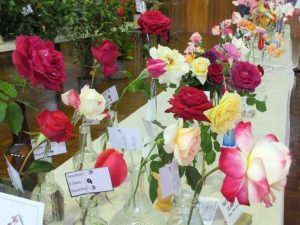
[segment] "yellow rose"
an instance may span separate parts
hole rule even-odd
[[[208,68],[210,64],[210,61],[206,58],[202,57],[200,57],[196,59],[191,63],[191,69],[193,73],[193,76],[196,76],[197,80],[198,79],[203,85],[207,79],[207,74]]]
[[[183,128],[183,121],[184,120],[180,119],[179,123],[172,124],[165,129],[163,134],[164,138],[164,144],[165,142],[164,148],[167,153],[174,153],[174,157],[176,158],[179,165],[185,165],[183,166],[191,165],[200,148],[200,129],[196,121],[191,127],[187,128]]]
[[[220,134],[224,134],[230,129],[234,127],[234,123],[240,120],[242,112],[242,107],[240,99],[240,95],[236,93],[230,93],[226,92],[218,105],[211,109],[206,111],[205,114],[210,121],[211,121],[211,127],[212,131],[217,133]]]

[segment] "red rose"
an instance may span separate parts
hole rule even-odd
[[[13,62],[16,68],[20,75],[24,78],[29,79],[33,87],[41,83],[46,89],[51,90],[61,90],[60,86],[67,78],[64,72],[64,64],[63,57],[62,53],[54,49],[54,44],[49,41],[41,41],[39,37],[35,36],[18,36],[16,39],[16,48],[13,54]]]
[[[119,71],[119,70],[118,66],[114,65],[110,66],[103,66],[102,68],[102,72],[104,76],[109,76]]]
[[[119,57],[121,55],[119,51],[118,46],[116,45],[112,42],[108,40],[104,40],[99,46],[94,47],[91,49],[93,57],[97,60],[100,64],[108,66],[114,65],[115,62],[118,56]]]
[[[40,127],[40,129],[41,133],[47,137],[50,141],[55,142],[64,142],[74,138],[73,129],[74,131],[74,126],[71,124],[69,119],[63,112],[59,111],[49,111],[45,108],[38,116],[37,121]]]
[[[164,40],[168,40],[168,31],[170,30],[171,24],[171,19],[164,15],[159,11],[155,10],[149,10],[144,13],[138,20],[138,24],[141,28],[143,33],[148,34],[154,34],[158,35]]]
[[[236,61],[229,70],[230,77],[229,82],[230,86],[237,91],[254,92],[256,87],[261,83],[261,77],[262,77],[261,73],[256,66],[248,62],[244,62]]]
[[[118,16],[123,17],[125,15],[124,12],[124,7],[119,7],[117,10],[117,12]]]
[[[113,187],[115,188],[121,185],[125,180],[127,176],[128,168],[127,170],[127,165],[123,157],[123,154],[120,153],[113,148],[111,148],[102,152],[98,157],[95,164],[95,168],[106,167],[110,168],[109,169]]]
[[[182,87],[179,92],[178,94],[174,94],[173,97],[175,97],[171,99],[170,98],[169,103],[173,106],[167,110],[166,111],[166,112],[170,112],[176,114],[174,115],[180,117],[186,120],[192,120],[194,119],[198,121],[209,121],[207,117],[204,114],[205,111],[213,107],[213,105],[208,99],[205,93],[201,90],[199,90],[193,87]]]
[[[264,69],[261,65],[257,65],[257,67],[263,77],[264,74]]]
[[[224,77],[222,72],[223,68],[224,68],[222,64],[216,63],[212,63],[208,68],[208,79],[213,83],[218,84],[222,84],[224,80]]]

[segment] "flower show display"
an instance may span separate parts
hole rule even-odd
[[[204,49],[204,40],[198,31],[192,34],[183,53],[167,46],[172,34],[172,20],[160,11],[159,1],[135,1],[140,13],[135,29],[139,29],[144,48],[145,68],[140,71],[119,94],[113,86],[110,90],[111,95],[107,96],[107,91],[101,94],[95,89],[95,78],[100,73],[107,80],[120,70],[117,61],[124,53],[113,33],[97,33],[80,38],[89,42],[88,48],[83,44],[80,48],[89,54],[91,64],[86,64],[90,78],[89,84],[60,93],[61,100],[74,114],[69,118],[63,111],[42,109],[37,118],[38,130],[29,130],[26,119],[27,111],[34,108],[24,90],[41,85],[47,90],[60,91],[65,78],[63,54],[55,49],[52,41],[43,41],[37,36],[17,36],[12,60],[19,75],[12,83],[0,81],[0,122],[7,123],[13,134],[13,142],[4,155],[10,178],[0,177],[0,182],[16,189],[9,194],[21,192],[28,193],[27,198],[43,203],[43,224],[88,225],[156,225],[165,224],[172,225],[234,224],[246,217],[244,224],[283,224],[283,194],[292,160],[289,148],[289,104],[293,78],[289,29],[284,23],[293,12],[293,5],[279,1],[233,1],[234,6],[243,5],[249,8],[249,18],[242,17],[240,13],[234,11],[231,17],[212,27],[212,35],[218,36],[218,43],[212,48]],[[130,92],[141,92],[147,100],[146,104],[118,124],[117,114],[124,95]],[[73,157],[57,168],[53,167],[51,156],[67,151],[64,143],[76,137],[80,140]],[[95,122],[108,124],[104,134],[92,141],[91,128]],[[30,223],[28,216],[15,214],[11,223],[8,219],[7,224]],[[126,1],[121,1],[116,12],[119,16],[127,14]],[[78,126],[79,135],[74,134]],[[16,92],[20,85],[22,92]],[[113,8],[113,0],[108,5]]]

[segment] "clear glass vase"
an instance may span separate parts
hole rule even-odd
[[[109,111],[110,116],[111,116],[109,120],[108,125],[110,127],[118,127],[118,119],[117,115],[118,115],[116,111]],[[102,136],[100,142],[100,150],[102,150],[102,151],[106,149],[107,149],[107,145],[108,141],[109,138],[108,133],[106,130],[105,132]]]
[[[104,219],[99,216],[99,212],[97,207],[98,205],[98,203],[94,196],[91,196],[87,198],[80,198],[79,203],[79,205],[81,209],[81,214],[80,218],[75,221],[74,224],[75,225],[106,225],[108,224]]]
[[[51,172],[38,174],[38,182],[33,190],[32,195],[32,199],[41,202],[45,203],[44,214],[44,225],[62,225],[64,218],[64,195],[62,190],[60,186],[56,182],[54,176],[54,171],[49,171]],[[48,158],[43,160],[52,161]]]
[[[114,215],[109,225],[165,225],[165,221],[159,213],[154,210],[150,200],[145,193],[144,185],[144,181],[145,177],[144,178],[145,171],[141,171],[140,174],[138,167],[132,166],[129,170],[131,178],[131,193],[128,201],[124,204],[123,208]]]
[[[170,215],[166,225],[187,225],[191,207],[193,206],[193,211],[190,223],[189,225],[203,225],[203,222],[200,215],[199,210],[197,206],[198,201],[197,197],[194,202],[192,202],[194,193],[194,191],[190,190],[183,189],[177,194],[176,194],[173,200],[173,208]]]
[[[82,124],[79,128],[80,137],[80,141],[79,144],[80,148],[74,156],[73,159],[73,164],[74,170],[78,171],[84,169],[89,169],[94,168],[95,160],[96,162],[97,155],[93,149],[92,144],[92,142],[90,130],[90,126],[85,124]]]

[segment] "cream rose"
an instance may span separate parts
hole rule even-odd
[[[185,165],[183,166],[191,165],[194,159],[200,148],[200,128],[196,122],[192,127],[187,128],[183,128],[183,121],[184,120],[180,119],[179,123],[172,124],[165,129],[164,134],[164,144],[165,142],[164,148],[167,153],[174,153],[174,156],[177,160],[179,165]]]
[[[81,90],[80,97],[79,95],[80,100],[80,104],[78,110],[79,114],[83,115],[84,116],[88,119],[96,119],[101,120],[106,116],[103,113],[105,109],[106,103],[105,98],[94,89],[90,89],[88,86],[84,86]]]
[[[207,79],[207,75],[209,64],[210,66],[210,62],[207,58],[201,57],[194,59],[193,62],[191,64],[191,71],[193,72],[193,76],[195,76],[203,85],[206,81]]]

